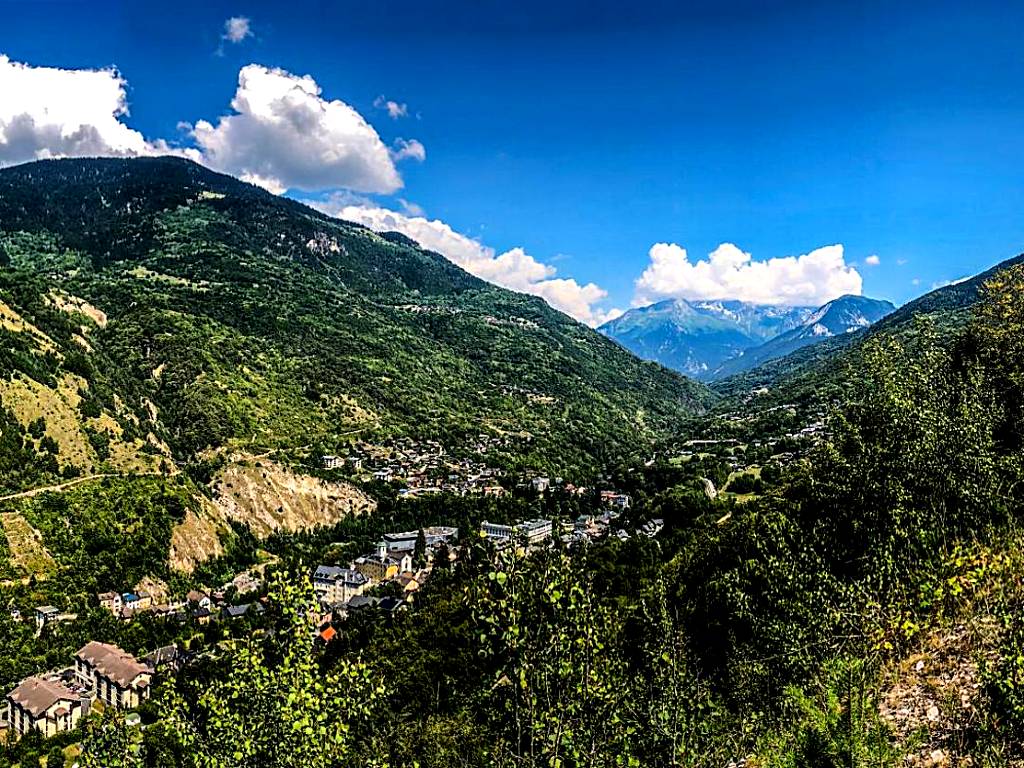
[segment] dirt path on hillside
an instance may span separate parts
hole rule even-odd
[[[178,472],[166,473],[158,470],[127,473],[102,473],[80,477],[64,482],[0,496],[0,502],[32,497],[47,492],[60,492],[72,487],[91,481],[109,478],[124,478],[144,476],[172,476]]]

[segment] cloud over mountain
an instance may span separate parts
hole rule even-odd
[[[240,69],[237,90],[231,102],[232,113],[219,118],[215,124],[205,120],[183,125],[195,141],[196,148],[175,148],[163,140],[149,140],[123,122],[128,113],[126,82],[115,69],[80,70],[39,67],[14,62],[0,54],[0,165],[54,157],[178,154],[280,193],[290,189],[313,191],[344,188],[360,192],[391,193],[403,186],[395,163],[406,159],[425,160],[425,147],[416,139],[399,139],[390,149],[370,124],[353,108],[340,100],[325,100],[315,79],[253,64]]]
[[[128,113],[126,82],[115,69],[73,70],[31,66],[0,58],[0,166],[51,157],[178,154],[280,194],[292,189],[320,193],[339,189],[324,206],[329,212],[380,231],[396,230],[439,252],[478,277],[508,288],[542,297],[553,306],[594,327],[621,313],[597,307],[608,295],[599,285],[558,276],[555,266],[540,261],[518,246],[502,253],[456,231],[442,221],[427,219],[416,205],[399,199],[405,214],[368,204],[352,193],[391,194],[404,185],[396,164],[406,160],[425,161],[426,149],[415,139],[396,138],[389,147],[358,111],[343,101],[325,99],[315,79],[255,64],[240,69],[230,113],[215,120],[181,124],[196,146],[180,148],[161,140],[150,140],[123,122]],[[225,41],[237,43],[252,35],[248,20],[238,16],[225,22]],[[377,105],[394,118],[406,115],[405,105],[381,100]]]
[[[285,71],[252,64],[239,71],[237,91],[231,103],[234,113],[221,117],[215,125],[205,120],[197,121],[191,132],[206,164],[279,193],[289,189],[313,191],[343,187],[361,192],[390,193],[402,187],[402,180],[395,166],[395,158],[374,129],[354,108],[339,100],[329,101],[321,97],[321,88],[311,76],[297,76]],[[407,150],[412,141],[399,147],[398,158],[425,156],[422,146],[416,141],[413,150]]]
[[[839,244],[822,247],[803,255],[773,258],[759,262],[732,243],[722,243],[706,259],[691,262],[686,249],[674,243],[657,243],[649,249],[650,262],[635,284],[634,306],[641,306],[664,298],[684,298],[690,300],[734,299],[760,304],[819,305],[844,294],[860,295],[862,291],[862,278],[855,268],[845,263],[843,246]]]
[[[114,68],[74,70],[32,66],[11,61],[6,55],[0,56],[0,166],[47,158],[93,156],[133,156],[169,152],[169,147],[163,142],[150,142],[139,132],[128,127],[121,119],[128,114],[125,81]]]
[[[557,271],[554,266],[539,261],[519,246],[499,254],[492,248],[455,230],[445,222],[420,216],[412,216],[370,205],[360,204],[344,194],[313,205],[334,216],[362,224],[378,232],[397,231],[413,239],[425,248],[438,252],[476,276],[504,287],[542,297],[554,307],[591,326],[596,326],[619,314],[618,310],[603,310],[594,306],[607,297],[607,292],[595,283],[580,284],[573,279],[555,277]]]

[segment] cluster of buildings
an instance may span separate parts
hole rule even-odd
[[[659,534],[664,527],[664,520],[659,518],[648,520],[635,529],[628,529],[620,523],[621,512],[613,510],[606,510],[598,514],[582,514],[571,524],[564,524],[561,538],[563,543],[570,548],[613,537],[625,542],[634,536],[653,538]]]
[[[46,737],[73,729],[91,710],[95,702],[101,702],[103,706],[121,709],[135,709],[149,697],[156,665],[143,662],[114,645],[92,641],[88,643],[75,654],[72,666],[52,673],[27,678],[6,695],[5,724],[19,737],[34,730]]]
[[[125,621],[130,621],[140,614],[144,613],[185,623],[190,619],[203,625],[219,615],[228,618],[238,618],[247,614],[251,609],[262,613],[262,604],[236,603],[229,599],[258,592],[262,586],[262,579],[248,571],[243,571],[217,589],[209,593],[197,591],[189,592],[184,600],[156,603],[148,591],[98,593],[97,598],[100,606],[108,610],[115,616]]]
[[[414,594],[428,580],[435,559],[440,555],[451,558],[454,554],[454,545],[458,538],[458,529],[450,526],[430,526],[422,529],[385,534],[373,552],[357,557],[346,567],[331,565],[319,565],[312,574],[313,588],[324,612],[324,624],[329,623],[330,619],[344,619],[351,611],[370,606],[374,606],[389,612],[400,610],[413,600]],[[401,598],[393,596],[380,598],[365,594],[372,587],[385,583],[395,583],[400,589]],[[417,544],[423,540],[423,563],[415,563]]]
[[[567,547],[573,547],[612,537],[627,540],[636,534],[653,538],[664,528],[664,521],[660,519],[649,520],[631,532],[619,524],[622,509],[629,508],[629,497],[621,494],[612,494],[614,501],[607,502],[614,507],[595,514],[582,514],[573,522],[565,522],[558,526],[551,520],[541,519],[524,520],[510,525],[485,521],[481,525],[480,534],[501,549],[511,546],[519,546],[528,550],[537,548],[552,540],[556,533]]]
[[[401,481],[404,485],[402,496],[436,493],[454,493],[462,496],[471,493],[486,493],[488,489],[501,488],[497,481],[503,474],[502,470],[489,466],[486,457],[508,446],[508,439],[482,434],[471,441],[458,456],[449,453],[440,442],[432,440],[420,442],[407,438],[396,440],[394,445],[385,447],[360,442],[351,447],[346,455],[325,455],[320,458],[324,469],[344,470],[354,475],[383,482]]]
[[[576,486],[557,477],[523,475],[513,478],[507,477],[505,471],[490,465],[490,460],[510,447],[510,437],[479,434],[459,450],[458,455],[450,452],[437,440],[417,441],[410,438],[401,438],[384,447],[363,442],[355,443],[344,455],[327,454],[320,457],[321,467],[330,470],[340,470],[364,480],[399,483],[404,486],[397,494],[402,498],[439,493],[462,495],[504,496],[510,488],[529,489],[540,495],[555,490],[581,496],[589,492],[587,488]],[[603,503],[620,508],[629,508],[629,496],[604,490],[601,494]],[[517,436],[518,441],[530,441],[529,436]]]
[[[733,431],[738,430],[742,434],[750,433],[753,425],[757,425],[756,433],[759,437],[691,439],[686,441],[676,456],[684,460],[702,456],[713,456],[725,463],[732,472],[739,472],[771,462],[780,465],[785,465],[800,458],[815,444],[831,436],[822,411],[799,417],[798,405],[792,404],[783,404],[751,412],[743,411],[724,414],[721,418]],[[765,434],[766,429],[764,419],[778,413],[783,417],[781,423],[787,423],[786,427],[775,428],[772,434]],[[799,428],[793,428],[792,424],[799,418],[805,425]]]

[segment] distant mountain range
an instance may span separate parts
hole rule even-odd
[[[760,362],[718,377],[711,388],[723,397],[722,406],[727,409],[747,400],[752,392],[762,393],[758,401],[762,407],[781,402],[809,401],[824,401],[841,396],[842,392],[855,390],[860,346],[868,339],[882,337],[904,340],[913,336],[918,322],[926,319],[944,338],[956,338],[958,330],[968,322],[975,305],[980,299],[983,285],[1002,271],[1024,262],[1023,253],[968,279],[936,289],[905,304],[870,326],[855,332],[827,337],[818,344],[799,348],[794,352],[770,359],[762,357]],[[751,350],[744,357],[754,356]]]
[[[828,338],[862,329],[881,319],[896,308],[889,302],[846,294],[818,308],[806,306],[759,305],[740,301],[692,301],[673,299],[634,309],[600,327],[600,331],[642,358],[655,361],[698,379],[711,380],[735,374]]]

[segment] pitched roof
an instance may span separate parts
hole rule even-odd
[[[58,682],[46,680],[38,677],[29,677],[21,682],[15,689],[8,694],[8,698],[27,710],[34,718],[38,718],[48,709],[59,701],[77,701],[79,696]]]
[[[356,585],[364,584],[367,580],[364,575],[353,569],[327,565],[321,565],[316,568],[313,577],[315,581],[325,581],[336,582],[341,581],[347,584]]]
[[[159,666],[177,661],[180,655],[177,645],[174,644],[158,648],[145,656],[144,661],[148,666],[154,669]]]
[[[129,687],[139,675],[149,672],[148,668],[137,661],[134,656],[113,645],[92,641],[77,652],[76,657],[85,661],[97,669],[100,674],[123,687]]]
[[[378,606],[383,610],[387,612],[393,612],[399,609],[404,605],[404,601],[400,599],[392,597],[384,597],[379,601]]]
[[[358,595],[350,598],[347,604],[349,609],[358,609],[370,606],[375,606],[379,600],[373,597],[362,595]]]

